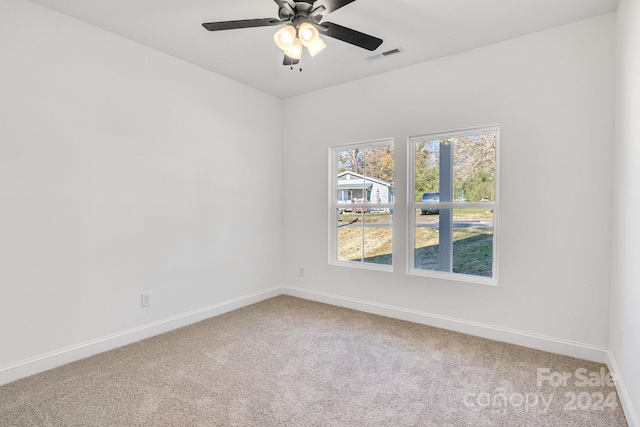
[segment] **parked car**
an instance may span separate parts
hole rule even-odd
[[[439,203],[439,192],[426,192],[428,193],[423,193],[422,198],[422,203]],[[439,214],[439,210],[435,209],[434,210],[430,209],[426,209],[422,208],[422,213],[423,215],[432,214]]]

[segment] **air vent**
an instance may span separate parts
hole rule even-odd
[[[398,54],[404,51],[403,50],[402,48],[398,47],[378,54],[367,57],[364,59],[370,62],[376,60],[386,57]]]

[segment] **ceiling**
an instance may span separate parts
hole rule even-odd
[[[305,52],[300,64],[293,69],[282,65],[283,53],[273,42],[273,34],[281,27],[266,27],[209,32],[200,25],[205,22],[258,18],[277,18],[278,5],[272,0],[30,0],[37,3],[260,90],[281,98],[286,98],[497,42],[530,33],[615,11],[620,0],[358,0],[334,12],[324,19],[383,39],[384,43],[375,51],[371,52],[325,36],[326,50],[312,58]],[[385,56],[379,54],[397,48],[403,50],[400,54]],[[380,59],[366,60],[377,54]]]

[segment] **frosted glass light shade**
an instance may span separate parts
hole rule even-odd
[[[315,56],[326,48],[326,45],[320,37],[318,37],[318,39],[314,43],[307,45],[307,48],[311,57]]]
[[[296,30],[292,25],[287,25],[276,32],[274,36],[274,40],[277,46],[281,49],[286,51],[290,48],[296,39]]]
[[[299,26],[298,33],[300,38],[303,45],[308,47],[316,42],[319,38],[319,34],[317,30],[314,26],[309,23],[303,23]]]
[[[285,54],[291,58],[294,59],[300,59],[302,55],[302,46],[301,41],[299,38],[295,38],[290,48],[286,49],[285,50]]]

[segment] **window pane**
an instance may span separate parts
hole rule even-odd
[[[453,272],[463,274],[491,277],[493,276],[493,229],[494,225],[493,218],[493,211],[484,209],[455,209],[453,215]]]
[[[371,210],[364,215],[364,261],[371,263],[392,265],[392,214],[388,209],[382,210]]]
[[[440,140],[427,140],[415,141],[415,202],[421,202],[424,193],[435,193],[439,192],[440,186]]]
[[[414,268],[437,271],[439,268],[439,214],[423,214],[421,209],[415,209],[415,221],[414,264]]]
[[[375,181],[378,180],[388,184],[393,184],[393,145],[377,145],[379,146],[365,148],[364,161],[364,175],[369,178]],[[380,203],[391,203],[391,200],[383,194],[379,194],[380,198]],[[372,193],[369,199],[372,203],[376,201],[376,195]]]
[[[337,223],[337,259],[344,261],[361,261],[363,254],[363,213],[355,213],[350,211],[344,211],[341,209],[337,209],[338,220]]]
[[[392,265],[392,214],[389,209],[382,209],[375,211],[358,209],[354,209],[355,212],[345,212],[341,213],[339,208],[336,213],[339,217],[337,224],[338,260],[347,261],[361,261],[369,263]]]
[[[354,149],[339,151],[337,153],[337,190],[336,194],[338,203],[348,203],[361,202],[367,198],[367,189],[363,178],[364,168],[364,149]]]
[[[454,202],[480,202],[495,201],[495,163],[496,142],[497,136],[495,132],[485,132],[456,138],[454,139],[453,162],[453,175],[454,179],[453,196]]]
[[[392,144],[370,147],[366,147],[337,151],[337,185],[336,200],[340,203],[393,203],[393,177],[394,169]]]

